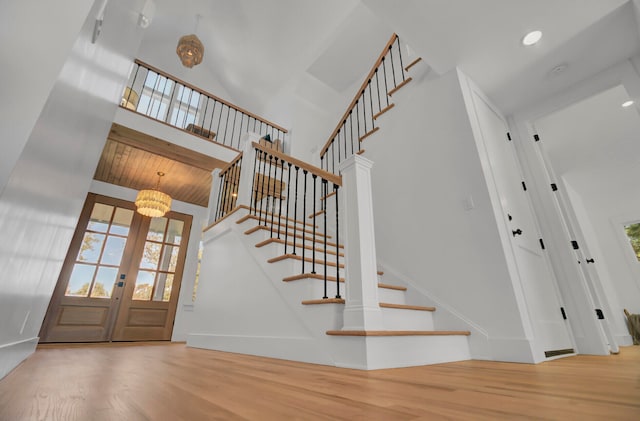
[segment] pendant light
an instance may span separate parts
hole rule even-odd
[[[185,35],[180,38],[176,50],[176,52],[184,66],[190,68],[201,63],[203,58],[204,51],[204,47],[202,43],[196,35],[200,15],[196,15],[196,23],[194,33],[195,34]]]
[[[162,217],[170,210],[172,198],[167,194],[159,191],[159,186],[161,178],[165,175],[163,172],[157,172],[158,180],[155,189],[150,189],[140,190],[136,198],[135,203],[137,208],[137,212],[145,216],[154,217]]]

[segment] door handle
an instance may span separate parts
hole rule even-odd
[[[513,230],[512,229],[512,234],[515,238],[516,235],[520,235],[522,234],[522,230],[518,228],[519,229]]]
[[[594,263],[594,259],[592,258],[590,259],[586,259],[586,262],[589,263]]]

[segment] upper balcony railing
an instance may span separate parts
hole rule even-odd
[[[338,165],[341,161],[362,150],[361,142],[378,130],[376,119],[394,106],[389,99],[394,93],[411,80],[406,74],[403,63],[402,50],[399,37],[394,33],[385,46],[351,102],[332,133],[320,152],[321,166],[324,170],[334,173],[338,173]]]
[[[251,131],[263,136],[269,135],[270,139],[275,142],[279,140],[284,146],[287,130],[229,102],[195,87],[141,61],[136,59],[120,105],[123,107],[212,141],[238,150],[242,148],[241,142],[242,134]]]

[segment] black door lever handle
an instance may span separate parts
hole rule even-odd
[[[512,230],[512,234],[515,238],[516,235],[520,235],[522,234],[522,230],[518,228],[517,230]]]

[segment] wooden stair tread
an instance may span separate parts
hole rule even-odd
[[[382,109],[372,117],[374,118],[372,119],[376,120],[385,113],[394,107],[395,105],[396,104],[392,103]]]
[[[324,280],[324,274],[302,273],[303,274],[294,275],[287,277],[283,278],[283,282],[289,282],[304,279],[313,279]],[[336,277],[334,276],[327,275],[327,281],[336,282]],[[341,277],[339,282],[344,283],[345,279]]]
[[[403,81],[394,88],[388,92],[388,95],[391,96],[407,84],[413,80],[411,79],[413,78],[409,77]]]
[[[362,155],[365,151],[365,149],[362,149],[357,152],[355,153],[358,155]]]
[[[467,331],[427,331],[409,330],[405,331],[395,330],[376,330],[372,331],[360,330],[349,330],[345,331],[341,330],[329,330],[325,334],[336,336],[456,336],[460,335],[469,336],[471,332]]]
[[[325,213],[325,210],[322,209],[317,212],[313,214],[309,215],[308,214],[308,219],[312,219],[317,216]]]
[[[413,60],[410,64],[405,67],[405,71],[409,71],[411,67],[412,67],[421,61],[422,61],[422,58],[420,57],[416,58],[418,59]]]
[[[285,255],[278,256],[267,260],[268,263],[275,263],[282,260],[288,259],[292,259],[302,261],[302,255],[287,254],[283,254]],[[323,266],[325,262],[324,260],[316,259],[315,262],[316,265]],[[313,263],[312,257],[305,256],[304,261],[308,263]],[[335,267],[337,262],[326,261],[327,266]],[[340,263],[339,267],[344,269],[344,264]]]
[[[360,142],[364,141],[366,138],[372,135],[378,131],[379,129],[379,127],[376,127],[366,133],[361,137],[359,139]]]
[[[332,196],[336,195],[336,191],[335,190],[326,195],[320,198],[321,201],[323,201],[327,199]]]
[[[258,209],[249,208],[248,206],[240,205],[239,207],[246,209],[250,212],[249,214],[244,216],[236,221],[236,224],[240,224],[249,219],[260,219],[264,220],[264,216],[252,215],[251,212],[261,213],[266,215],[267,220],[271,221],[271,215],[273,215],[274,222],[278,219],[278,215]],[[288,218],[284,215],[280,215],[281,222],[287,222],[287,221],[306,226],[313,228],[313,224],[309,222],[300,221],[292,218]],[[317,224],[315,228],[318,228]]]
[[[377,271],[377,275],[383,276],[384,274],[384,272],[382,271]]]
[[[246,221],[251,219],[255,220],[259,222],[264,222],[271,223],[270,215],[272,214],[268,214],[266,218],[259,216],[249,214],[242,217],[237,220],[235,224],[240,224]],[[299,224],[303,224],[308,227],[313,228],[313,224],[309,223],[306,223],[289,218],[288,222],[291,222]],[[280,226],[289,225],[293,229],[292,225],[287,223],[287,217],[281,217],[281,221]],[[274,225],[276,225],[278,220],[277,216],[274,215]],[[316,224],[316,228],[320,228],[317,226]],[[296,228],[301,229],[302,227]]]
[[[378,287],[381,288],[397,290],[402,291],[406,291],[407,289],[406,287],[402,286],[393,285],[384,283],[378,283]]]
[[[404,309],[409,310],[426,311],[430,311],[432,312],[436,310],[435,307],[430,307],[411,305],[400,304],[386,303],[381,302],[380,301],[379,306],[385,308]]]
[[[269,244],[274,243],[285,244],[285,240],[277,238],[270,238],[260,242],[255,245],[255,247],[259,248]],[[325,251],[324,249],[314,248],[310,245],[305,244],[304,247],[307,250],[314,250],[319,253],[324,253]],[[336,255],[336,251],[327,249],[326,252],[331,255]],[[290,241],[286,241],[287,245],[293,247],[294,243]],[[301,243],[295,243],[295,247],[301,248],[303,247]],[[340,256],[344,258],[344,253],[340,251]]]
[[[279,230],[277,225],[274,220],[273,229],[270,226],[258,225],[247,230],[244,233],[248,235],[262,229],[263,230],[272,231],[277,234],[278,230],[282,235],[287,235],[294,236],[294,230],[293,226],[288,229],[288,234],[283,228],[282,223]],[[303,238],[297,234],[304,232],[304,233],[314,235],[313,230],[310,230],[296,227],[295,232],[295,237]],[[317,242],[324,244],[324,235],[316,231],[315,233],[316,241]],[[311,242],[313,237],[309,237],[303,237]],[[331,243],[327,242],[327,245],[335,246],[335,243]],[[332,238],[329,234],[326,238]]]
[[[345,300],[341,298],[328,298],[324,299],[306,300],[302,301],[303,306],[304,305],[325,304],[344,304]]]
[[[270,228],[262,225],[258,225],[249,229],[244,232],[245,235],[249,235],[261,230],[264,230],[270,232]],[[289,237],[294,238],[294,233],[292,228],[286,234],[285,230],[279,230],[281,237],[286,235]],[[318,237],[319,234],[316,234],[316,242],[320,245],[324,245],[324,237]],[[300,229],[296,233],[295,238],[301,239],[304,237],[300,233]],[[327,246],[335,247],[339,246],[333,242],[327,241]],[[313,237],[309,236],[304,236],[305,241],[313,242]],[[275,226],[273,232],[277,236],[278,230]],[[340,244],[339,247],[344,248],[344,244]]]

